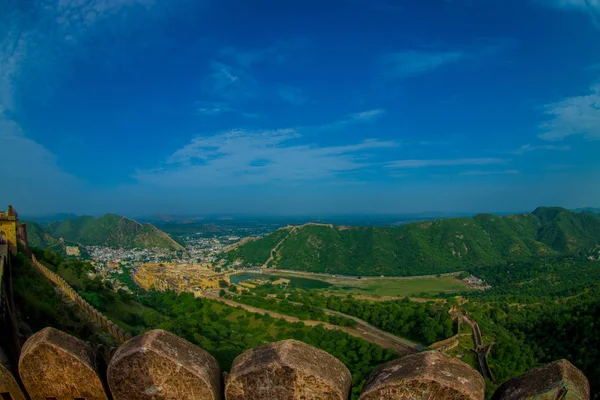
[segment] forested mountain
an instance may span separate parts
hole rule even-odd
[[[283,228],[263,238],[242,245],[225,254],[229,260],[238,259],[245,263],[260,265],[268,259],[275,244],[284,239],[274,255],[271,266],[284,269],[354,275],[415,275],[432,274],[456,271],[472,266],[498,265],[510,261],[523,261],[566,254],[580,256],[599,250],[600,238],[600,216],[586,212],[577,213],[558,207],[541,207],[530,213],[501,216],[481,214],[471,218],[455,218],[413,223],[395,227],[358,227],[311,225],[293,228]]]
[[[112,214],[107,214],[98,218],[83,216],[59,222],[55,222],[45,227],[33,223],[27,222],[28,239],[31,245],[44,248],[56,243],[61,238],[66,241],[80,243],[84,245],[99,245],[113,247],[131,248],[135,247],[144,248],[152,248],[156,247],[177,250],[184,250],[184,248],[176,242],[168,235],[150,224],[143,224],[128,218]]]
[[[26,225],[28,242],[30,246],[40,248],[46,248],[51,247],[57,244],[58,240],[47,232],[46,229],[37,223],[29,221],[23,223],[27,224]]]

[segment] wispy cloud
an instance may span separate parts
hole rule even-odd
[[[585,12],[589,15],[592,21],[597,28],[600,28],[600,0],[534,0],[538,3],[546,6],[564,10]]]
[[[460,175],[467,176],[478,176],[499,175],[516,175],[520,173],[520,171],[513,169],[510,170],[492,171],[477,170],[467,171],[460,173]]]
[[[461,63],[470,62],[481,62],[490,59],[498,54],[519,45],[517,40],[507,37],[498,37],[496,38],[482,38],[470,44],[449,48],[410,48],[384,54],[380,60],[380,73],[383,78],[387,80],[397,80],[411,78],[430,73],[440,69]]]
[[[344,118],[337,121],[314,128],[317,131],[333,131],[341,129],[345,127],[359,123],[372,123],[376,121],[383,116],[387,111],[383,109],[370,109],[372,110],[367,110],[350,114]]]
[[[545,140],[556,141],[571,136],[579,135],[591,140],[600,140],[600,84],[591,88],[589,94],[580,96],[569,97],[555,103],[551,103],[544,106],[544,113],[550,117],[550,119],[541,123],[539,127],[541,131],[539,137]]]
[[[254,97],[256,93],[257,84],[253,76],[241,68],[214,60],[209,64],[210,72],[204,81],[205,87],[209,93],[217,97],[227,99],[232,101]]]
[[[460,159],[422,159],[400,160],[391,162],[385,165],[389,168],[417,168],[437,166],[454,166],[477,165],[483,165],[500,164],[505,162],[508,160],[497,158],[462,158]]]
[[[283,86],[278,89],[277,93],[281,99],[291,104],[296,105],[303,105],[309,102],[311,100],[304,93],[301,89],[289,86]]]
[[[233,107],[227,102],[215,102],[198,102],[195,104],[196,110],[196,114],[209,117],[215,117],[220,116],[226,114],[237,114],[247,118],[257,118],[260,116],[258,114],[254,113],[245,112]]]
[[[600,0],[536,0],[536,2],[545,5],[553,7],[569,9],[577,9],[586,10],[591,9],[600,10]]]
[[[293,40],[278,40],[266,47],[250,49],[243,49],[232,46],[222,47],[217,54],[217,59],[221,60],[227,63],[234,64],[243,67],[248,68],[262,62],[269,63],[286,63],[294,53],[306,46],[306,41],[301,39]]]
[[[373,110],[369,110],[356,113],[350,115],[348,120],[346,121],[372,121],[377,119],[383,115],[385,114],[385,110],[381,109],[371,109]]]
[[[294,129],[282,129],[280,130],[234,130],[209,136],[196,137],[190,143],[173,153],[161,168],[137,171],[134,177],[141,182],[161,186],[173,186],[192,187],[204,185],[226,186],[233,185],[261,184],[279,182],[327,179],[372,166],[369,156],[364,153],[396,146],[395,142],[375,140],[365,140],[359,143],[336,146],[320,146],[314,143],[300,144],[302,135]]]
[[[418,50],[406,50],[384,55],[382,59],[382,69],[385,76],[389,79],[400,79],[409,78],[425,74],[447,65],[456,63],[469,57],[468,53],[461,51],[440,51]]]
[[[529,152],[554,150],[557,151],[566,151],[571,150],[571,146],[567,146],[545,145],[534,145],[526,144],[517,149],[510,152],[511,154],[522,155]]]
[[[84,182],[61,168],[54,154],[41,144],[29,138],[17,121],[18,101],[26,90],[31,89],[28,85],[43,75],[44,82],[49,85],[58,74],[63,63],[71,57],[79,38],[85,37],[99,22],[108,20],[118,15],[118,22],[130,11],[148,11],[154,4],[154,0],[62,0],[57,2],[10,2],[1,6],[0,23],[3,32],[0,38],[0,138],[4,155],[0,159],[0,168],[3,172],[3,193],[22,204],[29,202],[27,198],[38,198],[42,196],[52,199],[55,191],[59,190],[69,192],[69,198],[77,199]],[[29,160],[17,170],[13,167],[20,163],[19,158],[26,154]],[[3,201],[8,201],[7,197],[2,197]]]

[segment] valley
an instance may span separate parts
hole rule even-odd
[[[47,250],[36,250],[37,257],[66,280],[85,299],[131,335],[155,328],[167,329],[210,350],[225,367],[246,348],[286,338],[298,338],[338,356],[351,370],[359,388],[375,364],[434,346],[477,369],[486,377],[489,390],[510,378],[560,355],[572,360],[595,382],[594,366],[600,355],[590,349],[584,357],[577,352],[577,341],[585,341],[587,348],[596,348],[584,322],[599,315],[600,287],[600,217],[586,211],[578,213],[556,208],[540,208],[529,214],[433,220],[391,227],[354,227],[313,224],[284,226],[267,233],[264,228],[204,227],[169,223],[173,241],[184,248],[135,246],[136,230],[121,247],[112,243],[123,231],[118,222],[94,237],[81,227],[74,228],[77,235],[63,228],[58,239],[49,233],[58,231],[33,225],[31,237],[46,240]],[[86,332],[66,322],[59,314],[51,313],[42,321],[85,336]],[[44,306],[32,296],[20,296],[21,306],[38,316]],[[20,289],[32,284],[33,276],[19,275],[15,285]],[[561,326],[560,334],[548,332],[550,326]],[[41,297],[48,299],[48,290]]]

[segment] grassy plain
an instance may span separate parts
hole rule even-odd
[[[450,293],[468,289],[469,288],[454,276],[447,277],[420,279],[372,279],[364,280],[360,279],[344,280],[329,280],[334,285],[327,289],[327,291],[368,295],[373,296],[416,296],[423,293],[432,294],[436,294],[441,292]]]
[[[447,293],[453,293],[468,290],[470,288],[455,276],[446,276],[426,278],[387,278],[383,279],[370,277],[358,279],[328,276],[316,274],[307,275],[278,270],[275,276],[288,277],[292,277],[296,276],[306,278],[313,280],[320,280],[333,285],[323,289],[317,288],[305,287],[303,288],[319,290],[332,293],[362,295],[376,297],[394,297],[417,296],[424,294],[430,295],[442,292]]]

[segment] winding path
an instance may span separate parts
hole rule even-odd
[[[326,329],[334,330],[335,329],[343,331],[353,336],[361,338],[368,342],[376,344],[382,347],[392,349],[401,355],[405,355],[420,351],[423,347],[398,337],[374,327],[360,319],[330,310],[322,310],[325,312],[335,315],[355,320],[358,325],[356,328],[336,325],[322,321],[304,320],[276,312],[239,303],[235,301],[206,293],[198,293],[196,296],[218,301],[232,307],[239,307],[253,313],[257,313],[263,315],[268,314],[274,318],[281,318],[292,323],[301,322],[308,326],[314,326],[321,325]]]

